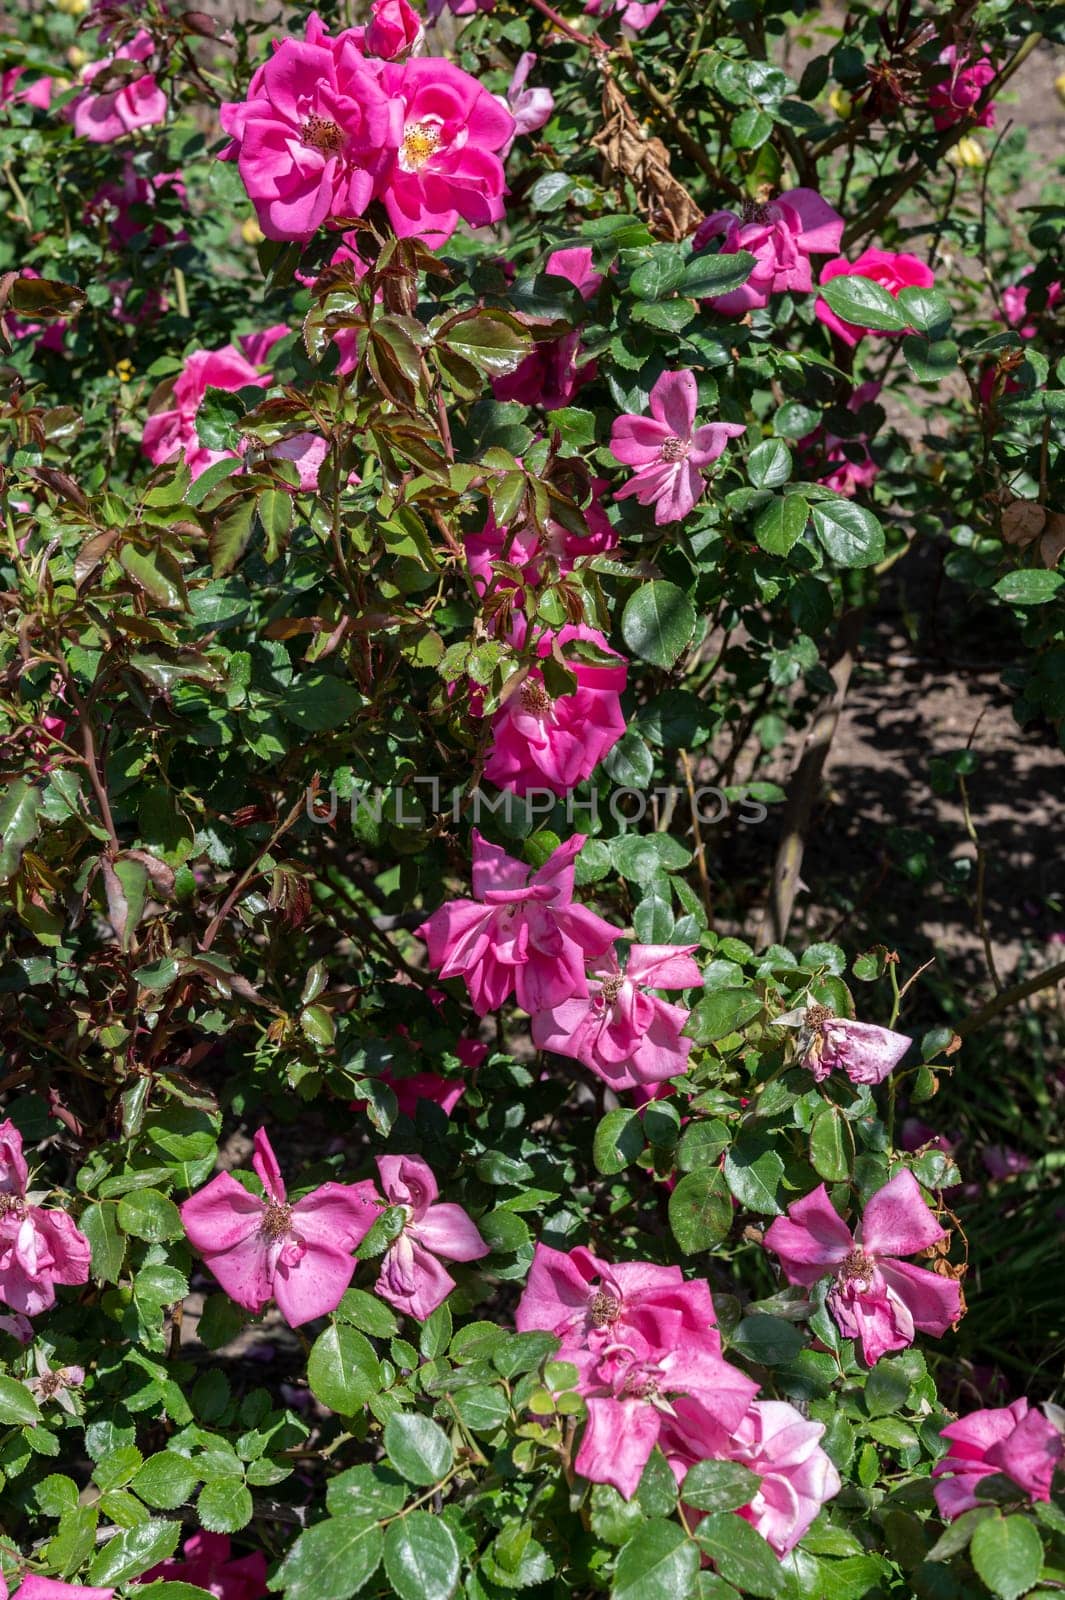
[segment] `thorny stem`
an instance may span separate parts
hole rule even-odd
[[[998,992],[992,1000],[960,1021],[955,1027],[955,1032],[960,1036],[965,1036],[978,1030],[989,1020],[1041,990],[1055,986],[1065,980],[1065,962],[1060,962],[1034,975]]]
[[[305,797],[301,795],[300,799],[277,827],[266,842],[257,852],[253,860],[236,881],[219,910],[209,925],[200,944],[201,953],[209,950],[226,918],[249,883],[259,875],[261,861],[273,848],[278,841],[298,820],[304,809]]]
[[[572,25],[556,10],[544,0],[531,0],[532,5],[551,22],[555,29],[571,40],[601,54],[609,54],[609,48],[597,34],[586,34]]]
[[[669,128],[679,148],[717,187],[725,190],[734,198],[743,198],[743,190],[723,176],[703,145],[690,134],[673,108],[673,97],[664,93],[657,88],[638,65],[629,42],[623,39],[615,48],[614,53],[621,58],[640,90],[653,105]]]
[[[110,839],[113,853],[117,854],[121,848],[100,768],[93,727],[86,704],[76,686],[72,675],[65,673],[64,680],[67,694],[79,718],[86,769],[101,813],[101,817]]]
[[[712,892],[707,865],[704,844],[700,827],[695,794],[691,761],[687,750],[681,749],[679,753],[684,772],[686,788],[688,794],[697,866],[700,880],[701,890],[709,928],[713,929],[713,909]]]

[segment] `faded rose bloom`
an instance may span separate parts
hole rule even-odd
[[[738,1461],[761,1479],[751,1502],[735,1512],[752,1524],[780,1558],[788,1554],[805,1534],[826,1502],[838,1494],[842,1484],[837,1469],[820,1445],[825,1424],[808,1420],[793,1406],[785,1402],[754,1400],[734,1431],[723,1427],[714,1410],[700,1399],[685,1398],[674,1402],[674,1417],[664,1430],[661,1445],[679,1484],[694,1463],[704,1459]],[[692,1513],[691,1522],[697,1526],[699,1513]]]
[[[651,990],[681,989],[703,985],[702,973],[690,954],[699,946],[659,946],[632,944],[623,973],[614,950],[589,965],[589,996],[571,999],[556,1009],[532,1016],[532,1036],[536,1046],[581,1061],[618,1092],[663,1081],[684,1073],[692,1044],[681,1032],[690,1014],[685,1008],[662,1001]]]
[[[9,1118],[0,1124],[0,1302],[23,1316],[34,1317],[56,1304],[55,1285],[77,1286],[88,1281],[91,1253],[89,1242],[65,1212],[40,1206],[27,1191],[29,1178],[21,1135]]]
[[[603,954],[614,942],[618,931],[573,899],[575,859],[586,838],[577,834],[556,849],[538,870],[513,858],[472,830],[474,898],[447,901],[415,932],[428,944],[429,962],[442,979],[460,975],[465,979],[475,1011],[481,1016],[499,1008],[513,991],[520,1007],[529,1013],[557,1006],[572,996],[587,994],[586,960]]]
[[[104,60],[90,64],[82,70],[82,80],[87,86],[85,91],[65,109],[64,116],[73,123],[76,134],[93,142],[103,143],[111,142],[137,129],[157,125],[165,121],[168,107],[166,96],[159,86],[154,75],[148,72],[132,80],[125,79],[120,88],[94,93],[90,86],[118,61],[148,61],[156,48],[151,34],[141,28],[133,38]]]
[[[717,421],[695,429],[694,423],[698,396],[694,373],[689,370],[663,372],[650,392],[650,417],[626,413],[614,421],[609,447],[616,460],[635,469],[633,476],[615,492],[617,500],[634,495],[642,506],[654,505],[656,525],[683,520],[690,512],[706,486],[699,469],[719,459],[729,440],[745,433],[745,425]]]
[[[933,1490],[940,1515],[949,1521],[980,1503],[979,1486],[983,1479],[998,1472],[1010,1478],[1033,1501],[1049,1501],[1053,1474],[1062,1464],[1065,1451],[1061,1433],[1039,1407],[1031,1407],[1024,1397],[1005,1407],[974,1411],[943,1429],[940,1435],[949,1442],[949,1451],[931,1470],[939,1481]]]
[[[85,1371],[80,1365],[62,1366],[53,1370],[41,1348],[37,1346],[33,1351],[37,1376],[23,1381],[39,1405],[54,1401],[68,1414],[77,1415],[77,1408],[68,1390],[82,1386],[85,1379]]]
[[[263,1195],[253,1194],[225,1171],[183,1203],[180,1209],[187,1236],[231,1300],[258,1315],[274,1300],[292,1328],[334,1310],[351,1282],[356,1263],[352,1254],[377,1216],[376,1194],[370,1180],[351,1185],[328,1182],[294,1203],[289,1202],[274,1152],[263,1128],[254,1135],[253,1166],[263,1185]]]
[[[417,1156],[384,1156],[376,1158],[382,1185],[388,1204],[402,1207],[407,1217],[402,1231],[386,1252],[375,1288],[377,1294],[398,1309],[420,1321],[431,1315],[455,1287],[455,1281],[437,1259],[466,1262],[484,1257],[490,1251],[467,1212],[456,1204],[439,1202],[436,1179],[427,1164]]]
[[[811,255],[832,254],[839,250],[845,221],[817,192],[804,187],[785,192],[768,204],[749,204],[740,215],[723,209],[708,216],[691,239],[694,252],[702,251],[712,239],[722,236],[721,253],[752,252],[757,262],[745,285],[709,300],[715,311],[735,315],[767,305],[771,294],[789,291],[806,294],[812,290]]]
[[[827,1297],[827,1307],[845,1337],[859,1340],[865,1360],[871,1367],[881,1356],[910,1346],[918,1330],[942,1336],[963,1314],[959,1286],[955,1280],[913,1265],[903,1258],[923,1252],[948,1237],[926,1205],[920,1185],[908,1169],[903,1169],[870,1199],[854,1236],[831,1204],[824,1184],[788,1207],[786,1217],[777,1217],[765,1233],[764,1246],[777,1254],[789,1282],[811,1287],[827,1275],[834,1279]]]
[[[160,1581],[198,1586],[217,1600],[261,1600],[266,1595],[267,1561],[264,1555],[257,1551],[241,1558],[232,1557],[230,1537],[201,1530],[185,1539],[181,1558],[174,1557],[152,1568],[138,1581],[145,1584]]]
[[[934,284],[934,271],[914,255],[869,248],[852,263],[841,257],[828,261],[822,269],[819,282],[823,285],[841,276],[862,277],[876,283],[896,299],[902,289],[910,287],[931,288]],[[819,297],[815,303],[815,316],[851,349],[869,334],[884,336],[881,330],[870,329],[844,320],[835,313],[824,299]]]
[[[988,87],[996,78],[996,71],[987,51],[970,64],[969,54],[950,45],[939,54],[938,61],[950,69],[949,76],[932,88],[928,96],[928,106],[933,112],[934,127],[941,132],[970,117]],[[992,127],[995,122],[995,103],[990,101],[975,120],[975,126]]]
[[[491,718],[492,742],[484,767],[484,776],[491,782],[520,796],[544,787],[560,797],[585,780],[627,729],[619,700],[626,686],[627,664],[598,631],[577,623],[540,637],[536,645],[537,656],[543,660],[574,641],[590,643],[609,660],[589,662],[573,656],[566,663],[576,680],[575,692],[554,697],[547,689],[542,670],[530,665],[508,689],[512,691]]]

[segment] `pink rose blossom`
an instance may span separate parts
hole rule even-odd
[[[878,476],[879,468],[868,448],[871,435],[858,433],[844,438],[820,426],[799,441],[800,458],[807,470],[819,474],[816,480],[840,495],[851,498],[861,490],[870,488]],[[882,385],[870,381],[853,389],[846,403],[846,409],[855,414],[878,397]]]
[[[765,1246],[779,1256],[787,1281],[811,1287],[829,1274],[833,1279],[826,1305],[844,1336],[860,1341],[865,1360],[871,1367],[882,1355],[908,1347],[918,1329],[941,1337],[962,1315],[959,1283],[901,1259],[924,1251],[947,1237],[926,1204],[919,1184],[910,1171],[904,1168],[868,1201],[861,1224],[854,1235],[832,1206],[824,1184],[787,1208],[787,1216],[776,1218],[765,1234]]]
[[[910,287],[931,288],[934,283],[934,271],[917,257],[904,253],[894,253],[871,248],[866,250],[852,263],[841,256],[829,261],[822,268],[819,281],[823,285],[841,276],[862,277],[878,284],[896,298],[902,289]],[[881,332],[846,321],[838,316],[821,297],[817,299],[814,310],[817,318],[847,345],[853,348],[868,334]]]
[[[18,1343],[24,1346],[29,1344],[33,1341],[34,1333],[32,1325],[26,1317],[19,1313],[9,1316],[0,1314],[0,1331],[15,1339]]]
[[[11,1596],[11,1600],[112,1600],[114,1589],[73,1584],[28,1573]],[[0,1571],[0,1600],[8,1600],[8,1588],[4,1575]]]
[[[745,433],[745,426],[721,421],[694,428],[697,399],[696,379],[690,370],[663,372],[650,392],[650,417],[626,413],[614,421],[609,448],[617,461],[635,468],[634,476],[615,492],[617,500],[634,495],[642,506],[655,505],[655,524],[681,521],[689,514],[705,488],[705,480],[698,469],[718,460],[729,440]]]
[[[55,1285],[81,1285],[88,1281],[91,1254],[89,1242],[64,1211],[40,1207],[27,1192],[29,1177],[21,1135],[9,1118],[0,1124],[0,1302],[21,1315],[33,1317],[51,1308],[56,1302]]]
[[[593,380],[597,370],[595,361],[581,362],[583,350],[578,330],[571,330],[560,338],[537,341],[533,349],[510,375],[493,380],[493,395],[498,400],[539,406],[548,411],[568,406],[582,385]],[[549,256],[544,268],[545,274],[565,279],[578,289],[585,302],[597,294],[603,278],[593,265],[593,255],[590,247],[574,247],[555,251]]]
[[[981,1159],[992,1180],[999,1180],[1026,1172],[1031,1168],[1031,1160],[1021,1152],[1004,1145],[993,1145],[985,1148],[982,1152]]]
[[[226,1171],[184,1202],[180,1209],[187,1237],[231,1299],[256,1315],[273,1299],[292,1328],[333,1311],[351,1282],[356,1263],[352,1254],[377,1216],[375,1188],[369,1179],[353,1185],[328,1182],[293,1204],[289,1202],[274,1152],[263,1128],[254,1135],[253,1167],[263,1183],[264,1195],[253,1194]]]
[[[267,1561],[264,1555],[258,1551],[241,1558],[232,1557],[229,1536],[200,1531],[185,1539],[182,1558],[174,1557],[152,1568],[138,1581],[145,1584],[157,1581],[166,1581],[196,1586],[203,1589],[218,1600],[261,1600],[266,1594]]]
[[[528,78],[538,59],[534,51],[526,51],[519,58],[505,97],[496,96],[514,118],[514,133],[500,154],[505,159],[513,143],[514,137],[537,131],[547,123],[554,111],[554,97],[550,89],[543,87],[526,88]]]
[[[589,996],[569,1000],[556,1009],[532,1016],[532,1038],[537,1047],[579,1060],[618,1092],[664,1081],[684,1073],[692,1043],[680,1033],[690,1016],[686,1009],[659,999],[651,990],[702,986],[702,973],[690,954],[699,946],[633,945],[629,951],[625,972],[620,969],[615,949],[589,965]]]
[[[360,215],[379,191],[400,138],[400,108],[382,88],[378,71],[364,59],[356,39],[350,33],[332,39],[312,15],[304,41],[286,37],[253,75],[244,101],[223,104],[220,114],[221,126],[232,138],[220,158],[235,160],[264,234],[270,239],[307,241],[327,219],[349,219]]]
[[[938,62],[951,68],[949,76],[930,90],[927,104],[933,112],[933,122],[937,131],[943,131],[969,119],[987,88],[995,79],[996,71],[986,51],[970,65],[968,53],[949,45],[939,55]],[[995,104],[990,101],[975,120],[975,126],[992,127],[995,122]]]
[[[813,1006],[806,1011],[805,1028],[810,1035],[802,1063],[820,1084],[835,1070],[843,1071],[852,1083],[874,1085],[883,1081],[904,1057],[912,1041],[909,1037],[883,1027],[836,1016],[825,1007]]]
[[[376,1158],[382,1186],[389,1204],[402,1207],[407,1215],[403,1230],[386,1252],[375,1288],[376,1293],[400,1311],[422,1321],[443,1303],[456,1285],[438,1258],[464,1262],[482,1258],[490,1251],[467,1212],[455,1203],[438,1203],[438,1187],[431,1169],[417,1156],[384,1156]]]
[[[586,0],[585,9],[586,14],[597,15],[614,13],[618,15],[622,26],[633,32],[641,32],[653,23],[664,7],[666,0]]]
[[[949,1521],[980,1503],[979,1484],[985,1478],[998,1472],[1007,1476],[1034,1501],[1049,1501],[1053,1476],[1065,1456],[1062,1435],[1041,1410],[1022,1398],[1005,1407],[973,1411],[942,1430],[941,1436],[949,1442],[949,1451],[933,1468],[933,1476],[942,1480],[933,1489],[940,1516]]]
[[[45,111],[50,108],[54,87],[54,81],[48,76],[39,77],[23,88],[17,87],[26,69],[18,65],[0,74],[0,106],[12,104],[28,104]]]
[[[419,15],[406,0],[373,0],[369,21],[364,34],[364,47],[368,53],[384,60],[394,61],[418,50],[424,40],[424,30]]]
[[[479,11],[488,12],[493,9],[496,0],[427,0],[427,13],[431,21],[436,21],[446,10],[456,16],[471,16]]]
[[[661,1444],[679,1484],[694,1463],[704,1459],[738,1461],[762,1479],[750,1503],[735,1513],[751,1523],[780,1558],[788,1554],[806,1533],[825,1503],[841,1490],[840,1474],[820,1444],[825,1424],[809,1421],[792,1405],[778,1401],[752,1401],[746,1414],[732,1432],[722,1426],[714,1410],[699,1399],[682,1399],[674,1403],[675,1419],[668,1424]]]
[[[769,204],[747,206],[741,216],[726,210],[711,213],[698,228],[691,243],[695,252],[703,250],[710,240],[722,235],[721,253],[751,252],[757,261],[745,285],[709,300],[716,312],[739,315],[767,304],[771,294],[792,291],[807,293],[813,289],[810,255],[838,253],[844,225],[843,218],[815,191],[804,187],[785,192]]]
[[[1034,269],[1029,267],[1021,276],[1022,281],[1007,287],[1001,292],[1006,323],[1017,330],[1021,338],[1027,340],[1033,338],[1038,331],[1038,325],[1034,318],[1029,318],[1027,308],[1029,288],[1023,281]],[[1044,307],[1041,315],[1046,316],[1055,308],[1062,297],[1065,287],[1061,282],[1054,280],[1046,286]]]
[[[503,561],[521,571],[523,584],[536,589],[543,580],[548,559],[554,560],[561,574],[569,573],[580,558],[608,552],[617,545],[619,536],[600,504],[609,487],[606,479],[596,477],[591,482],[592,500],[580,510],[589,530],[588,536],[578,536],[548,514],[541,533],[531,521],[516,528],[500,530],[490,510],[485,526],[478,534],[466,534],[464,544],[468,565],[479,593],[484,594],[495,579],[498,586],[512,585],[513,580],[505,574],[495,574],[494,563]]]
[[[168,107],[166,97],[150,71],[132,80],[124,79],[120,88],[93,93],[90,87],[67,106],[64,115],[73,122],[76,134],[96,143],[111,142],[136,129],[157,125],[165,121]],[[82,81],[89,86],[119,61],[148,61],[155,48],[151,34],[141,28],[133,38],[104,60],[90,64],[83,69]]]
[[[270,380],[239,351],[231,345],[215,351],[198,350],[186,359],[184,370],[174,384],[171,406],[148,417],[143,430],[142,450],[150,461],[159,465],[182,457],[196,479],[213,464],[234,456],[235,452],[213,450],[201,444],[196,429],[196,416],[209,388],[235,391],[248,386],[267,387]]]
[[[585,961],[602,955],[614,942],[618,931],[584,906],[573,903],[574,862],[586,838],[576,834],[558,848],[536,872],[472,830],[474,899],[455,899],[442,905],[416,932],[428,944],[429,962],[442,978],[464,976],[475,1011],[481,1016],[499,1008],[513,991],[520,1007],[530,1014],[560,1005],[572,996],[588,994]]]
[[[136,236],[144,235],[154,247],[166,243],[171,236],[164,224],[146,222],[133,217],[134,206],[150,213],[154,208],[156,199],[165,188],[172,188],[184,207],[187,200],[186,188],[178,172],[154,174],[150,179],[139,174],[129,153],[124,156],[121,179],[107,182],[99,188],[85,207],[84,220],[96,227],[102,222],[107,224],[109,244],[114,251],[123,251]]]
[[[574,693],[551,696],[540,668],[532,665],[508,684],[508,696],[492,718],[492,740],[483,775],[499,787],[521,795],[544,788],[561,797],[585,779],[625,732],[626,725],[619,702],[626,685],[627,662],[611,649],[601,633],[580,623],[540,636],[535,647],[540,660],[555,655],[568,644],[579,640],[596,646],[613,664],[567,657],[566,664],[577,680]]]
[[[474,227],[499,221],[504,213],[505,178],[500,154],[514,134],[514,118],[475,78],[443,58],[420,58],[382,68],[381,84],[401,119],[399,147],[382,196],[394,231],[400,237],[419,235],[431,246],[446,242],[462,219]]]

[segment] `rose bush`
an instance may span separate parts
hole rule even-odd
[[[1001,1346],[1061,1350],[1061,1295],[966,1243],[955,1135],[923,1120],[981,1056],[978,1026],[1027,1001],[1037,977],[970,1009],[880,941],[796,937],[791,917],[831,712],[889,572],[934,552],[956,594],[1009,649],[1003,679],[1019,721],[1059,740],[1065,712],[1061,187],[1010,207],[1029,158],[1008,107],[1018,71],[1065,36],[1060,13],[1020,4],[787,9],[771,0],[517,6],[510,0],[199,10],[140,0],[73,0],[6,20],[0,39],[2,649],[0,875],[5,890],[0,1083],[0,1597],[191,1600],[564,1597],[832,1600],[1049,1596],[1065,1583],[1064,1427],[1051,1372]],[[998,1142],[984,1151],[991,1183],[1029,1174],[1059,1232],[1052,1165]],[[704,804],[711,794],[747,837],[725,870]],[[970,748],[941,756],[935,782],[969,808]],[[792,734],[807,741],[787,790],[767,764]],[[1062,1083],[1038,1091],[1046,1145]]]

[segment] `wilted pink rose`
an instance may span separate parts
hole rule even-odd
[[[949,1442],[949,1451],[933,1468],[933,1476],[941,1480],[935,1485],[934,1494],[941,1516],[949,1521],[980,1503],[979,1483],[996,1472],[1008,1476],[1032,1501],[1049,1501],[1054,1472],[1062,1465],[1065,1449],[1061,1433],[1038,1407],[1031,1407],[1024,1397],[1004,1407],[974,1411],[943,1429],[940,1435]]]
[[[138,1582],[145,1583],[164,1581],[196,1586],[220,1600],[261,1600],[266,1594],[267,1560],[259,1551],[240,1558],[232,1557],[230,1537],[201,1530],[186,1539],[181,1558],[174,1557],[152,1568]]]
[[[399,1310],[422,1321],[442,1304],[456,1284],[439,1259],[464,1262],[482,1258],[490,1252],[468,1213],[455,1203],[439,1203],[436,1179],[425,1161],[415,1156],[384,1156],[376,1158],[382,1185],[388,1204],[403,1207],[407,1217],[402,1231],[386,1252],[375,1288],[377,1294]]]
[[[902,289],[910,287],[931,288],[934,283],[934,271],[914,255],[869,248],[851,263],[841,256],[829,261],[822,268],[819,281],[823,285],[841,276],[861,277],[877,283],[896,299]],[[819,320],[852,349],[868,334],[881,332],[845,321],[832,310],[825,300],[819,297],[815,304],[815,313]]]
[[[804,1536],[826,1502],[837,1495],[842,1485],[838,1471],[820,1444],[825,1424],[807,1420],[793,1405],[778,1401],[752,1401],[746,1414],[732,1432],[722,1425],[714,1409],[702,1400],[685,1398],[674,1402],[674,1416],[663,1431],[662,1446],[679,1484],[690,1467],[703,1459],[738,1461],[762,1480],[750,1503],[735,1513],[753,1525],[780,1558],[786,1555]],[[697,1525],[697,1512],[690,1519]]]
[[[903,1058],[912,1041],[909,1037],[889,1029],[836,1016],[824,1006],[812,1006],[806,1012],[805,1027],[810,1036],[802,1063],[818,1082],[822,1082],[835,1070],[843,1071],[852,1083],[874,1085],[883,1081]]]
[[[684,1073],[693,1041],[681,1036],[690,1012],[657,997],[652,991],[702,986],[702,973],[690,953],[699,946],[631,945],[623,973],[614,948],[589,966],[589,996],[572,999],[555,1009],[532,1016],[532,1036],[536,1046],[581,1061],[618,1092],[666,1080]]]
[[[924,1251],[948,1237],[927,1207],[919,1183],[906,1168],[872,1196],[854,1235],[832,1206],[824,1184],[787,1208],[787,1217],[777,1217],[766,1232],[764,1244],[778,1256],[788,1281],[810,1287],[826,1276],[833,1276],[826,1303],[843,1336],[860,1341],[864,1358],[871,1367],[882,1355],[910,1346],[918,1329],[941,1337],[963,1314],[958,1282],[901,1259]]]
[[[183,1203],[180,1210],[187,1237],[230,1298],[256,1315],[273,1299],[292,1328],[333,1311],[351,1282],[356,1263],[352,1254],[378,1215],[374,1187],[369,1179],[353,1185],[328,1182],[293,1204],[289,1202],[274,1152],[263,1128],[254,1135],[253,1167],[263,1183],[264,1195],[255,1195],[225,1171]]]
[[[285,38],[253,75],[244,101],[224,103],[219,114],[223,129],[232,137],[220,158],[235,161],[264,234],[270,239],[307,241],[327,219],[359,217],[380,189],[399,142],[401,109],[381,87],[379,71],[366,61],[354,35],[328,36],[316,16],[311,17],[304,40]]]
[[[384,60],[398,60],[418,49],[424,39],[424,30],[419,15],[406,0],[373,0],[364,38],[364,45],[367,52]]]
[[[76,134],[93,142],[111,142],[136,129],[157,125],[165,121],[168,107],[166,97],[152,73],[148,72],[133,79],[123,79],[121,87],[94,93],[90,87],[67,106],[63,114],[73,123]],[[82,70],[82,80],[87,86],[108,72],[115,62],[126,61],[146,62],[153,54],[155,47],[151,34],[141,28],[133,38],[104,60],[90,64]]]
[[[41,1347],[37,1345],[33,1351],[36,1375],[23,1381],[39,1406],[54,1402],[69,1415],[77,1415],[77,1408],[69,1391],[80,1387],[85,1382],[85,1369],[78,1365],[51,1367]]]
[[[399,146],[382,195],[394,232],[401,237],[420,235],[430,246],[446,242],[462,219],[474,227],[496,222],[503,216],[506,185],[500,154],[514,133],[514,118],[474,77],[443,58],[421,58],[383,67],[380,82],[400,120]]]
[[[928,106],[933,112],[934,127],[941,132],[969,118],[996,75],[994,65],[986,52],[970,64],[968,53],[950,45],[939,54],[938,61],[949,68],[949,75],[929,91]],[[995,104],[990,101],[975,120],[975,126],[992,127],[995,122]]]
[[[642,506],[654,505],[656,525],[684,520],[705,489],[705,480],[699,470],[721,457],[728,440],[743,435],[745,426],[721,421],[694,428],[698,395],[694,373],[688,370],[663,372],[650,392],[650,417],[626,413],[614,421],[609,447],[616,460],[635,469],[633,477],[615,492],[617,500],[634,495]]]
[[[582,361],[583,350],[579,330],[571,330],[560,338],[537,341],[533,349],[510,375],[492,380],[493,395],[498,400],[539,406],[548,411],[571,405],[579,387],[594,379],[597,370],[595,361]],[[588,300],[598,292],[603,276],[593,267],[593,255],[590,247],[573,247],[555,251],[548,257],[544,269],[545,275],[563,278],[579,290],[583,299]]]
[[[532,522],[510,529],[500,530],[490,510],[485,526],[479,533],[465,535],[464,544],[468,565],[479,593],[484,594],[495,578],[498,585],[513,585],[513,578],[495,572],[494,564],[503,561],[521,571],[524,584],[536,589],[543,579],[548,558],[555,562],[561,574],[569,573],[580,558],[608,552],[618,544],[619,535],[602,508],[602,501],[609,487],[606,479],[596,477],[590,483],[593,499],[580,510],[589,530],[587,536],[576,535],[549,514],[540,533]]]
[[[442,978],[463,975],[478,1016],[499,1008],[513,991],[521,1008],[530,1013],[559,1005],[572,996],[587,994],[585,960],[602,955],[614,942],[618,931],[584,906],[573,903],[574,862],[586,838],[576,834],[554,851],[536,872],[472,830],[474,898],[445,902],[416,932],[428,945],[430,963]]]
[[[484,767],[484,775],[491,783],[520,795],[544,788],[561,797],[583,781],[626,731],[619,700],[626,686],[627,664],[598,631],[578,623],[541,636],[536,645],[537,657],[544,659],[578,640],[593,646],[608,660],[591,662],[567,655],[565,663],[577,681],[573,694],[551,695],[540,667],[528,667],[511,686],[508,697],[492,717],[492,742]]]
[[[0,1124],[0,1302],[15,1312],[32,1318],[56,1304],[55,1285],[77,1286],[88,1281],[91,1252],[89,1242],[65,1212],[36,1205],[28,1192],[28,1168],[24,1157],[22,1136],[9,1118]]]
[[[766,305],[771,294],[792,291],[803,293],[812,291],[811,255],[835,253],[839,250],[845,221],[815,190],[800,188],[785,192],[769,204],[751,204],[739,215],[725,209],[708,215],[692,238],[693,251],[702,251],[712,239],[722,236],[721,253],[751,252],[757,262],[744,286],[713,298],[709,302],[717,312],[736,315]]]

